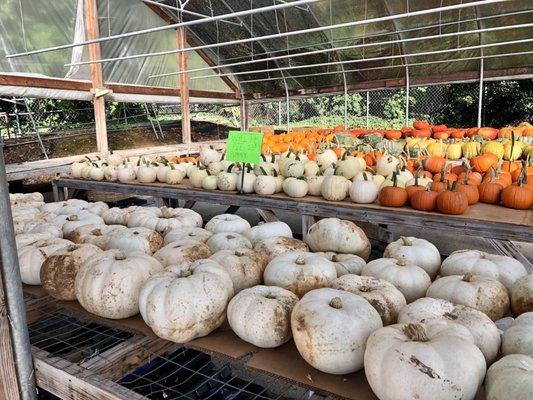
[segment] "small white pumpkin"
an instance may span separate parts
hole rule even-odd
[[[417,300],[402,308],[398,316],[398,323],[425,323],[432,320],[445,320],[460,324],[469,330],[474,338],[475,343],[482,352],[488,364],[492,363],[497,357],[501,342],[499,330],[494,322],[485,314],[473,308],[462,305],[455,305],[447,300],[425,297]]]
[[[254,245],[254,249],[260,253],[266,256],[269,262],[276,257],[283,254],[296,251],[299,252],[308,252],[309,250],[308,246],[303,242],[297,239],[290,237],[277,236],[264,239],[258,242]]]
[[[213,233],[225,232],[229,232],[244,233],[250,229],[250,225],[248,221],[237,215],[233,214],[220,214],[210,219],[205,225],[205,229]]]
[[[353,274],[346,274],[336,279],[332,284],[332,288],[347,291],[353,293],[362,297],[369,302],[372,307],[374,307],[380,316],[384,326],[392,324],[396,322],[399,312],[406,304],[405,296],[393,285],[389,282],[378,278],[364,276],[360,276]]]
[[[189,265],[178,268],[173,267],[168,271],[154,276],[145,283],[139,295],[139,307],[141,315],[146,323],[159,337],[178,343],[185,343],[198,337],[204,336],[210,333],[224,322],[226,315],[226,308],[233,295],[233,284],[227,272],[213,260],[199,260]]]
[[[283,165],[280,169],[280,173],[285,177],[293,177],[297,178],[298,177],[303,176],[305,171],[303,162],[297,159],[294,159],[287,162],[283,163]]]
[[[244,248],[233,250],[220,250],[213,254],[210,258],[220,264],[228,273],[232,279],[235,293],[237,293],[244,289],[261,284],[263,279],[263,272],[268,262],[264,255],[248,248]]]
[[[462,275],[468,273],[475,275],[480,275],[499,280],[509,291],[513,284],[517,279],[527,275],[527,271],[523,265],[518,261],[511,257],[500,255],[491,254],[476,250],[459,250],[454,252],[443,261],[440,272],[441,276],[456,275]]]
[[[378,159],[376,163],[376,172],[383,176],[388,176],[392,174],[397,168],[401,161],[396,157],[389,155],[385,155]]]
[[[75,162],[71,164],[70,171],[70,176],[78,179],[82,177],[82,172],[86,165],[87,165],[87,161],[82,161],[80,162]]]
[[[159,164],[156,169],[156,177],[157,181],[164,183],[166,183],[167,177],[167,173],[172,169],[170,164],[166,163],[167,164]]]
[[[254,192],[261,195],[271,195],[275,193],[277,186],[277,182],[275,177],[270,175],[258,175],[254,182]]]
[[[369,241],[362,229],[352,222],[335,218],[324,218],[309,227],[305,240],[313,252],[330,252],[353,254],[357,255],[367,260],[370,254],[371,246]]]
[[[485,380],[485,392],[487,400],[530,400],[533,393],[533,358],[525,355],[517,354],[512,354],[502,358],[495,363],[488,369]]]
[[[366,167],[366,163],[362,157],[347,156],[342,159],[338,163],[336,167],[336,175],[340,175],[344,177],[349,180],[353,179],[359,172],[363,171]]]
[[[164,244],[166,245],[177,240],[186,239],[192,239],[196,241],[203,242],[205,243],[212,235],[213,233],[205,229],[196,227],[184,227],[172,229],[166,232],[164,238]]]
[[[506,315],[509,310],[510,300],[507,292],[504,286],[498,280],[478,275],[467,274],[463,275],[454,275],[442,277],[433,282],[427,291],[427,297],[439,298],[474,308],[484,313],[494,321],[499,319]]]
[[[301,198],[306,196],[308,192],[309,188],[308,184],[304,179],[289,177],[284,180],[282,185],[283,191],[287,196],[294,198]]]
[[[128,219],[128,227],[145,227],[160,232],[164,232],[174,228],[185,227],[199,227],[202,225],[203,221],[202,217],[193,210],[185,208],[176,208],[162,207],[161,209],[155,208],[141,207],[131,213]]]
[[[419,266],[427,272],[431,279],[433,279],[437,276],[441,263],[441,259],[439,251],[433,244],[426,240],[414,237],[407,237],[403,236],[397,240],[387,245],[382,256],[386,258],[404,259],[407,263]]]
[[[317,163],[320,167],[320,171],[324,171],[330,167],[330,166],[338,161],[338,157],[334,151],[330,149],[327,149],[317,155],[316,160]]]
[[[142,165],[138,167],[137,176],[137,180],[142,183],[152,183],[156,181],[157,177],[157,168],[156,168],[152,165]]]
[[[15,236],[16,244],[17,249],[20,249],[26,246],[32,245],[34,243],[39,241],[52,239],[56,237],[48,233],[22,233]]]
[[[102,181],[104,178],[104,167],[106,166],[101,167],[94,163],[90,170],[89,175],[89,179],[95,180],[98,181]]]
[[[308,185],[308,194],[312,196],[321,196],[321,190],[322,184],[325,178],[323,175],[312,175],[306,177],[306,181]]]
[[[377,184],[372,180],[366,179],[361,180],[352,182],[349,191],[349,195],[351,200],[356,203],[365,204],[369,204],[375,202],[379,193],[379,188]]]
[[[377,174],[367,171],[361,171],[363,172],[359,172],[353,179],[353,182],[357,181],[366,180],[371,180],[375,182],[379,189],[380,186],[381,188],[382,183],[384,182],[385,178],[383,175]]]
[[[226,171],[228,172],[220,172],[217,176],[217,188],[222,191],[235,191],[237,187],[237,183],[238,175],[230,171]],[[231,169],[231,165],[229,168]]]
[[[191,172],[191,173],[189,177],[189,180],[193,188],[202,188],[202,182],[208,175],[207,170],[206,170],[202,168],[198,168]]]
[[[431,284],[431,280],[429,276],[423,269],[416,265],[407,263],[403,260],[399,260],[392,258],[381,258],[369,262],[362,270],[361,275],[366,276],[371,276],[388,281],[394,285],[403,294],[408,304],[420,298],[425,296],[427,290]]]
[[[66,217],[64,224],[62,226],[64,236],[67,236],[73,232],[77,228],[81,226],[88,225],[97,225],[104,224],[104,220],[99,216],[87,211],[82,210],[75,214],[70,215]]]
[[[244,236],[236,232],[219,232],[212,235],[206,242],[206,244],[211,250],[214,253],[220,250],[234,250],[244,248],[252,249],[253,247],[250,241]]]
[[[40,275],[40,271],[42,264],[48,256],[59,250],[67,247],[73,244],[70,240],[56,238],[34,242],[30,245],[23,247],[18,250],[18,255],[21,278],[22,282],[29,285],[41,285]]]
[[[293,234],[291,228],[285,223],[281,221],[274,221],[260,224],[256,226],[252,227],[242,233],[250,240],[250,241],[255,246],[258,242],[268,238],[275,237],[285,237],[292,238]]]
[[[284,191],[283,190],[284,177],[280,175],[275,175],[276,183],[276,188],[275,193],[279,193]]]
[[[356,255],[350,254],[346,254],[331,252],[315,252],[315,254],[322,256],[326,258],[334,263],[337,271],[337,276],[339,277],[346,274],[353,274],[360,275],[363,267],[366,265],[366,261],[360,257]]]
[[[317,176],[320,172],[320,168],[317,162],[312,160],[308,160],[304,162],[304,175],[307,179],[307,177]]]
[[[333,175],[329,175],[324,178],[321,187],[321,194],[324,199],[331,201],[341,201],[345,199],[348,193],[350,182],[346,178],[342,176]]]
[[[199,154],[199,160],[204,166],[208,167],[211,163],[218,162],[222,159],[221,154],[216,150],[211,147],[207,146],[208,147],[202,147]]]
[[[254,191],[254,184],[256,179],[256,175],[250,172],[244,172],[244,178],[242,173],[237,174],[236,189],[241,192],[241,186],[244,193],[253,193]]]
[[[227,313],[229,323],[233,331],[243,340],[263,348],[272,348],[280,346],[290,340],[292,336],[290,323],[291,313],[295,305],[298,301],[298,297],[290,291],[274,286],[265,286],[259,285],[240,291],[229,303]]]
[[[503,355],[516,354],[521,354],[533,357],[533,312],[528,312],[523,314],[522,314],[515,319],[513,323],[503,334],[501,350]]]
[[[129,229],[121,225],[85,225],[75,229],[72,233],[65,237],[67,239],[77,244],[91,244],[105,250],[111,234],[116,232],[128,230]]]
[[[129,183],[135,181],[136,177],[136,173],[134,169],[132,167],[124,165],[122,165],[117,168],[117,180],[122,183]]]
[[[104,178],[106,181],[115,182],[118,180],[118,171],[117,166],[111,165],[109,165],[104,168],[103,173],[104,171]]]
[[[271,260],[264,271],[264,279],[265,285],[281,287],[290,291],[301,297],[310,290],[330,286],[331,282],[337,278],[335,266],[332,262],[323,257],[307,252],[290,252],[278,256]]]
[[[519,315],[523,313],[533,311],[533,275],[529,274],[521,278],[518,278],[513,284],[510,291],[511,303],[511,307],[514,315]]]
[[[86,211],[101,216],[108,210],[109,210],[109,206],[105,203],[100,201],[96,202],[93,202],[88,204]]]
[[[120,319],[131,317],[139,312],[139,293],[145,282],[153,275],[163,270],[161,264],[152,257],[143,253],[133,253],[127,254],[118,250],[111,250],[102,253],[98,256],[84,263],[75,278],[75,290],[76,296],[81,306],[91,313],[105,318]]]
[[[62,238],[63,236],[63,232],[61,228],[51,223],[40,223],[35,226],[31,227],[27,230],[25,230],[25,233],[32,234],[38,234],[42,233],[50,235],[51,237]]]
[[[482,353],[474,343],[474,339],[468,330],[460,325],[444,321],[431,321],[425,324],[397,324],[385,327],[372,333],[368,339],[364,359],[365,374],[372,390],[380,400],[415,399],[447,400],[454,399],[473,400],[483,381],[486,369],[485,360]]]
[[[168,244],[152,255],[165,267],[174,266],[180,266],[184,264],[189,264],[197,260],[209,258],[211,254],[209,247],[205,244],[200,242],[190,242],[176,241]]]
[[[109,209],[102,214],[102,218],[104,219],[105,224],[112,225],[127,225],[130,213],[135,209],[123,209],[116,207],[114,207]]]
[[[291,324],[294,341],[299,352],[306,362],[322,372],[333,374],[346,374],[354,372],[362,368],[366,340],[373,331],[382,327],[381,318],[375,309],[363,298],[350,292],[328,288],[323,288],[310,291],[294,306],[291,318]]]
[[[209,172],[207,176],[203,178],[201,185],[202,189],[207,190],[216,190],[217,188],[217,179],[216,175],[212,175]]]
[[[135,252],[139,252],[151,255],[163,247],[163,237],[158,233],[150,229],[143,227],[136,227],[134,228],[118,229],[108,233],[108,239],[106,245],[106,250],[115,249],[121,250],[126,253]]]
[[[166,173],[165,179],[165,183],[172,185],[176,185],[181,183],[185,177],[186,176],[186,172],[182,169],[178,168],[173,168]]]

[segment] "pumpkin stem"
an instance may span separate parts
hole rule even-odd
[[[71,216],[67,217],[67,220],[70,221],[78,221],[79,219],[77,215],[69,215]]]
[[[303,256],[299,256],[295,261],[295,264],[300,265],[305,265],[305,258]]]
[[[236,256],[241,257],[245,255],[246,253],[242,250],[236,250],[234,253]]]
[[[343,306],[342,301],[340,297],[333,297],[329,303],[329,305],[333,308],[337,309],[341,309]]]
[[[372,290],[373,289],[369,286],[361,286],[359,289],[359,291],[364,292],[371,292]]]
[[[426,342],[430,341],[423,326],[419,324],[413,324],[412,323],[405,325],[402,329],[403,332],[410,340],[418,342]]]
[[[404,246],[412,246],[413,243],[412,242],[409,238],[402,236],[400,238],[402,241]]]
[[[400,258],[402,259],[398,259],[396,263],[399,266],[406,266],[407,264],[405,260],[406,259]]]
[[[126,259],[126,255],[123,252],[119,251],[119,253],[118,251],[116,255],[115,253],[115,260],[120,261],[124,260]]]
[[[467,282],[471,282],[473,278],[473,274],[471,273],[467,273],[463,276],[462,281]]]

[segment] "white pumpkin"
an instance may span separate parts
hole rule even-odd
[[[82,210],[86,209],[89,203],[83,200],[75,199],[69,199],[69,200],[57,202],[47,203],[42,206],[41,209],[42,212],[50,212],[59,215],[68,215],[77,213]]]
[[[189,180],[193,188],[202,188],[202,182],[208,175],[207,170],[206,170],[202,168],[198,168],[191,172],[191,173],[189,177]]]
[[[360,276],[353,274],[346,274],[336,279],[332,284],[332,288],[347,291],[353,293],[362,297],[369,302],[372,307],[374,307],[380,316],[384,326],[392,324],[396,322],[399,312],[406,304],[405,296],[393,285],[389,282],[378,278],[364,276]]]
[[[439,251],[433,244],[426,240],[413,237],[403,237],[387,245],[382,256],[388,258],[402,259],[406,261],[406,263],[417,265],[427,272],[431,279],[433,279],[437,276],[441,263],[441,259]]]
[[[218,175],[221,171],[225,169],[224,166],[224,164],[220,161],[216,161],[211,163],[210,163],[208,167],[207,168],[208,173],[213,176],[214,176]]]
[[[117,167],[117,180],[122,183],[129,183],[135,181],[136,177],[136,173],[135,169],[128,165],[121,165]]]
[[[314,176],[317,176],[320,172],[320,168],[317,162],[312,160],[308,160],[304,162],[304,175],[306,178]]]
[[[320,171],[324,171],[328,168],[333,164],[337,162],[338,160],[336,153],[332,150],[331,149],[327,149],[317,155],[316,160],[317,163],[320,167]]]
[[[486,369],[485,360],[482,353],[474,343],[474,339],[467,329],[458,324],[442,321],[432,321],[425,324],[398,324],[385,327],[372,333],[368,339],[364,359],[365,374],[372,390],[380,400],[415,399],[447,400],[454,399],[473,400],[483,381]]]
[[[290,291],[274,286],[265,286],[259,285],[240,291],[229,303],[227,311],[228,321],[233,331],[243,340],[263,348],[272,348],[280,346],[290,340],[292,336],[290,323],[291,313],[295,305],[298,301],[298,297]]]
[[[346,178],[342,176],[333,175],[329,175],[324,178],[321,187],[321,194],[324,199],[331,201],[341,201],[345,199],[348,193],[350,182]]]
[[[487,400],[530,400],[533,393],[533,358],[525,355],[513,354],[502,358],[495,363],[488,369],[485,380],[485,392]]]
[[[321,192],[322,184],[325,178],[325,176],[321,175],[311,175],[313,176],[308,176],[306,177],[306,181],[308,185],[308,194],[312,196],[321,196]]]
[[[336,174],[344,177],[349,180],[353,179],[357,174],[366,168],[366,163],[362,157],[347,156],[342,159],[338,163],[336,167]]]
[[[72,233],[75,229],[81,226],[88,225],[97,225],[104,224],[104,220],[102,218],[95,214],[83,210],[75,214],[69,215],[65,220],[64,224],[62,225],[63,233],[65,237]]]
[[[244,175],[244,179],[241,172],[237,176],[236,185],[236,189],[241,192],[241,186],[244,193],[253,193],[254,191],[254,185],[256,178],[257,178],[255,174],[249,172],[245,172]]]
[[[482,352],[488,364],[492,363],[497,357],[501,342],[499,330],[494,322],[485,314],[473,308],[462,305],[455,305],[447,300],[424,297],[402,308],[398,316],[398,323],[423,323],[434,320],[445,320],[460,324],[469,330],[474,338],[475,343]]]
[[[506,315],[509,310],[510,300],[507,292],[504,286],[497,280],[478,275],[466,274],[464,275],[453,275],[439,278],[427,289],[427,297],[439,298],[474,308],[484,313],[494,321],[499,319]]]
[[[246,236],[254,246],[259,242],[265,239],[275,237],[285,237],[292,238],[293,234],[291,228],[285,223],[281,221],[275,221],[259,224],[243,232],[244,236]]]
[[[244,236],[236,232],[219,232],[214,234],[206,241],[206,245],[210,248],[210,250],[214,253],[220,250],[234,250],[244,248],[252,249],[253,247],[250,241]]]
[[[209,247],[205,244],[200,242],[190,242],[176,241],[168,244],[156,252],[152,255],[165,267],[174,266],[180,266],[183,264],[189,264],[197,260],[209,258],[211,254]]]
[[[211,147],[203,147],[200,151],[199,156],[199,160],[204,166],[208,167],[211,163],[218,162],[222,159],[221,154],[216,150]]]
[[[378,197],[379,191],[379,187],[374,181],[367,178],[362,180],[357,180],[351,183],[349,191],[349,195],[352,202],[363,204],[367,204],[374,203]]]
[[[379,187],[377,188],[381,187],[382,183],[384,182],[385,178],[383,175],[377,174],[372,173],[367,171],[361,171],[363,172],[359,172],[353,179],[353,182],[357,181],[366,180],[371,180]]]
[[[77,244],[91,244],[105,250],[107,246],[110,236],[116,232],[129,230],[127,228],[121,225],[85,225],[75,229],[72,233],[65,237],[67,239]]]
[[[388,176],[392,174],[397,168],[401,161],[396,157],[388,155],[384,155],[384,156],[378,159],[376,163],[376,172],[383,176]]]
[[[253,188],[255,193],[262,195],[271,195],[276,193],[277,184],[276,177],[269,175],[258,175],[254,182]]]
[[[322,372],[333,374],[346,374],[354,372],[362,368],[366,340],[373,331],[382,327],[381,318],[375,309],[363,298],[350,292],[328,288],[323,288],[310,291],[294,306],[291,318],[291,324],[294,341],[299,352],[306,362]]]
[[[289,237],[278,236],[264,239],[258,242],[254,246],[254,250],[266,256],[269,262],[276,257],[283,254],[296,251],[299,252],[309,252],[309,247],[302,241]]]
[[[285,177],[295,177],[295,178],[303,176],[305,171],[304,167],[304,163],[298,159],[294,159],[283,163],[283,164],[280,168],[280,173]]]
[[[220,250],[213,254],[210,258],[220,264],[228,273],[232,279],[235,293],[237,293],[244,289],[261,284],[263,280],[263,272],[268,262],[265,255],[247,248],[232,250]]]
[[[518,315],[527,312],[533,311],[533,275],[530,274],[516,280],[513,284],[510,291],[511,303],[511,307],[514,315]]]
[[[205,229],[213,233],[225,232],[229,232],[244,233],[250,229],[250,225],[248,221],[237,215],[233,214],[220,214],[210,219],[205,225]]]
[[[173,268],[166,272],[154,276],[145,283],[139,295],[139,307],[141,315],[146,323],[159,337],[179,343],[185,343],[193,339],[207,335],[222,324],[225,320],[227,304],[233,295],[233,288],[231,279],[226,271],[213,260],[200,260],[181,268]]]
[[[104,174],[104,168],[106,165],[101,167],[94,163],[89,172],[89,179],[100,181],[104,180],[105,175]]]
[[[533,357],[533,312],[528,312],[523,314],[522,314],[515,319],[513,323],[503,334],[501,350],[503,355],[516,354],[521,354]]]
[[[140,208],[130,214],[128,221],[128,227],[145,227],[160,232],[164,232],[174,228],[185,227],[198,227],[202,226],[203,221],[201,216],[193,210],[185,208],[175,208],[163,207],[160,209],[156,209]]]
[[[172,169],[170,164],[159,164],[156,169],[156,180],[163,183],[166,183],[167,179],[167,173]]]
[[[291,177],[284,180],[282,186],[283,192],[288,196],[294,198],[301,198],[306,196],[308,192],[309,188],[307,182],[303,179]]]
[[[222,191],[235,191],[237,188],[237,183],[238,175],[232,172],[228,171],[226,172],[220,172],[217,176],[217,188]]]
[[[72,244],[53,253],[45,259],[41,267],[40,274],[40,279],[44,290],[52,297],[59,300],[76,300],[76,297],[74,285],[76,276],[80,268],[85,262],[102,253],[101,249],[91,244]]]
[[[76,296],[81,306],[91,313],[105,318],[116,319],[122,319],[136,315],[139,311],[139,294],[144,283],[153,275],[163,270],[161,264],[152,257],[143,253],[133,253],[127,254],[119,250],[109,250],[83,264],[75,278],[75,290]]]
[[[108,233],[108,239],[105,247],[107,250],[114,249],[120,250],[126,253],[135,252],[145,253],[146,254],[151,255],[163,247],[163,237],[158,233],[150,229],[142,227],[136,227],[134,228],[118,229]]]
[[[38,234],[42,233],[50,235],[51,237],[62,238],[63,236],[63,232],[61,228],[54,224],[50,223],[40,223],[34,226],[28,228],[30,229],[25,230],[25,233],[32,234]]]
[[[132,207],[123,209],[117,207],[113,207],[106,211],[102,215],[102,219],[103,217],[105,223],[109,225],[122,225],[126,226],[128,222],[129,217],[132,212],[135,211],[136,207]]]
[[[307,252],[292,252],[280,255],[271,260],[264,271],[264,279],[265,285],[272,286],[278,286],[291,291],[300,297],[311,290],[330,286],[331,282],[337,278],[335,266],[332,262],[323,257]]]
[[[75,162],[71,164],[70,171],[70,176],[77,179],[82,178],[82,172],[85,167],[86,167],[87,163],[87,161],[83,161],[79,162]]]
[[[443,262],[441,267],[440,274],[444,276],[453,275],[462,275],[468,273],[475,275],[480,275],[499,280],[509,291],[515,280],[527,275],[527,271],[523,265],[518,261],[511,257],[500,255],[491,254],[476,250],[460,250],[454,252],[447,258]]]
[[[67,247],[73,244],[71,241],[64,239],[54,238],[35,242],[30,245],[22,247],[18,251],[18,255],[21,278],[22,282],[29,285],[41,285],[40,275],[40,271],[42,264],[48,256],[59,250]]]
[[[371,246],[369,241],[362,229],[352,222],[335,218],[324,218],[309,227],[305,240],[313,252],[326,252],[330,251],[338,253],[345,253],[358,255],[367,261],[370,254]]]
[[[172,185],[176,185],[181,183],[185,177],[186,176],[186,172],[184,169],[175,167],[168,171],[167,172],[165,176],[165,183]]]
[[[394,285],[403,294],[408,304],[415,300],[425,296],[427,290],[431,284],[431,280],[429,276],[423,269],[416,265],[407,263],[403,260],[399,260],[392,258],[381,258],[369,262],[362,270],[361,275],[366,276],[371,276],[388,281]]]
[[[164,244],[166,245],[177,240],[186,239],[192,239],[201,242],[205,242],[212,236],[212,232],[208,231],[208,230],[196,227],[184,227],[182,228],[176,228],[169,231],[165,233],[164,240]]]
[[[16,244],[17,249],[20,249],[26,246],[32,245],[34,243],[39,241],[52,239],[56,237],[48,233],[22,233],[15,236]]]
[[[118,170],[117,166],[109,165],[103,169],[104,174],[104,178],[106,181],[115,182],[118,180]]]
[[[315,254],[322,256],[333,262],[335,265],[338,277],[347,274],[353,274],[360,275],[363,267],[366,265],[366,261],[360,257],[356,255],[348,254],[343,254],[332,252],[315,252]]]
[[[157,177],[157,168],[152,165],[140,165],[137,171],[137,180],[142,183],[152,183],[156,181]]]
[[[105,203],[100,201],[97,202],[89,203],[86,209],[88,212],[101,216],[107,211],[109,210],[109,206]]]
[[[284,177],[280,175],[276,175],[278,176],[275,176],[276,182],[276,188],[275,193],[279,193],[283,192],[283,189]]]
[[[201,184],[202,189],[207,190],[216,190],[217,188],[217,179],[216,175],[208,174],[208,176],[204,177]]]

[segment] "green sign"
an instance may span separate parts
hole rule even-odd
[[[230,131],[228,137],[226,149],[226,159],[230,161],[255,164],[259,163],[260,159],[263,134],[256,132]]]

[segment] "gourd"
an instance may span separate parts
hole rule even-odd
[[[265,286],[259,285],[240,291],[229,303],[227,313],[229,323],[233,331],[243,340],[261,348],[275,348],[289,341],[292,337],[290,321],[292,311],[299,298],[290,291],[274,286]]]
[[[398,324],[385,327],[372,333],[368,339],[364,359],[365,374],[372,390],[380,400],[412,399],[445,400],[454,399],[473,400],[483,381],[486,369],[485,360],[481,352],[474,343],[474,339],[467,329],[457,324],[441,321],[433,321],[423,324]]]
[[[77,244],[91,244],[96,246],[101,249],[105,250],[107,248],[107,244],[111,235],[116,232],[129,230],[127,228],[121,225],[85,225],[75,229],[74,231],[65,238]]]
[[[299,198],[304,197],[308,194],[309,186],[304,178],[300,179],[299,178],[289,177],[283,181],[282,187],[283,191],[287,196],[295,198]]]
[[[362,368],[366,340],[372,332],[382,327],[381,318],[375,309],[363,298],[350,292],[328,288],[309,291],[294,307],[291,318],[291,325],[294,342],[300,354],[305,361],[315,368],[326,373],[342,375],[354,372]]]
[[[238,175],[232,172],[233,164],[231,164],[227,171],[220,172],[217,176],[217,189],[224,191],[234,191],[237,187],[237,183]]]
[[[468,329],[473,336],[475,344],[482,352],[488,364],[492,363],[497,357],[501,342],[499,329],[496,325],[487,315],[482,312],[470,307],[462,305],[455,305],[447,300],[424,297],[408,305],[401,309],[398,318],[398,323],[423,323],[434,320],[443,320],[453,322],[461,325]]]
[[[193,210],[185,208],[177,208],[161,207],[160,209],[156,208],[150,208],[142,207],[131,213],[128,219],[128,227],[145,227],[159,232],[163,232],[180,227],[199,227],[203,225],[203,220],[201,216]]]
[[[348,190],[350,185],[350,181],[343,176],[331,175],[327,175],[324,179],[321,186],[321,194],[324,199],[331,201],[341,201],[345,199],[348,193]]]
[[[205,225],[205,229],[213,233],[225,232],[229,232],[244,233],[250,229],[250,225],[248,221],[237,215],[233,214],[220,214],[210,219]]]
[[[212,175],[208,170],[208,174],[207,176],[203,178],[201,185],[202,189],[207,190],[216,190],[217,188],[217,179],[216,175]]]
[[[205,242],[211,237],[213,233],[205,229],[196,227],[184,227],[172,229],[166,232],[164,238],[164,244],[166,245],[177,240],[186,239],[190,239],[201,242]]]
[[[349,195],[351,200],[356,203],[367,204],[375,202],[378,196],[379,192],[379,187],[373,180],[369,180],[365,173],[363,180],[357,180],[352,183],[349,190]]]
[[[151,255],[158,251],[163,245],[163,237],[158,233],[150,229],[143,227],[137,227],[133,228],[129,228],[116,230],[108,233],[108,239],[105,247],[107,250],[114,249],[121,250],[126,253],[135,252],[145,253],[146,254]]]
[[[271,195],[276,192],[277,184],[276,178],[273,176],[264,174],[266,175],[258,175],[254,182],[253,188],[255,193],[262,195]]]
[[[213,253],[214,253],[220,250],[233,250],[245,248],[252,249],[252,245],[250,241],[244,236],[236,232],[219,232],[212,235],[206,242],[206,244]]]
[[[165,173],[165,183],[173,185],[179,184],[182,182],[186,175],[186,171],[183,169],[177,167],[179,166],[176,166]]]
[[[275,237],[283,237],[292,238],[293,234],[291,229],[288,224],[281,221],[274,221],[256,225],[243,232],[244,236],[246,236],[254,246],[259,242],[265,239]]]
[[[308,194],[312,196],[321,196],[321,190],[322,184],[325,178],[325,176],[321,175],[311,175],[313,176],[308,176],[306,177],[306,181],[308,185]]]
[[[264,271],[264,284],[270,286],[278,286],[293,292],[300,298],[306,293],[311,290],[324,287],[328,287],[337,276],[335,265],[330,261],[323,257],[307,252],[290,252],[278,256],[271,260]]]
[[[373,277],[364,276],[360,276],[353,274],[346,274],[336,279],[332,284],[331,288],[347,291],[360,296],[369,302],[372,307],[378,312],[384,326],[392,324],[396,322],[400,310],[406,305],[406,301],[403,295],[394,285],[387,281]]]
[[[122,183],[127,183],[135,181],[136,177],[136,173],[134,169],[131,167],[124,164],[117,167],[117,180]]]
[[[207,170],[206,170],[202,168],[198,168],[191,172],[191,173],[189,177],[189,180],[193,188],[201,188],[203,179],[207,177],[208,175]]]
[[[518,279],[527,275],[525,267],[518,261],[511,257],[500,255],[492,254],[477,250],[466,250],[455,251],[443,261],[440,272],[442,276],[471,274],[483,276],[499,280],[508,290],[511,290],[514,282]]]
[[[331,251],[339,253],[355,254],[366,260],[368,259],[371,249],[370,243],[363,230],[351,221],[343,220],[336,218],[324,218],[309,227],[305,241],[313,252],[326,252]]]
[[[102,253],[101,249],[91,244],[73,244],[59,250],[47,257],[43,263],[40,272],[40,279],[44,290],[52,297],[59,300],[76,300],[76,295],[74,285],[76,276],[83,264],[94,257],[98,257]]]
[[[152,183],[156,181],[157,177],[157,169],[152,165],[147,164],[149,165],[140,165],[137,171],[137,180],[142,183]]]
[[[387,245],[382,256],[385,258],[394,258],[399,260],[402,259],[408,263],[416,265],[423,269],[429,275],[431,279],[435,278],[441,266],[441,257],[437,248],[427,240],[414,237],[407,237],[403,236],[397,240]]]
[[[73,244],[70,240],[56,238],[34,242],[33,244],[20,248],[18,252],[19,265],[22,282],[29,285],[41,285],[40,275],[40,271],[42,264],[48,256],[59,250],[67,247]]]
[[[277,236],[264,239],[258,242],[254,246],[254,250],[266,256],[269,262],[276,257],[283,254],[291,252],[308,252],[309,250],[308,246],[303,242],[297,239],[290,237]]]
[[[485,391],[487,400],[529,400],[533,391],[533,358],[526,355],[516,354],[511,354],[502,358],[495,363],[488,369],[485,380]]]
[[[360,257],[356,255],[350,254],[341,254],[333,252],[315,252],[315,254],[326,258],[334,263],[337,273],[338,277],[348,274],[353,274],[360,275],[362,268],[366,265],[366,261]]]
[[[207,146],[209,147],[204,147],[200,150],[199,157],[199,161],[206,167],[208,167],[211,163],[215,162],[219,162],[221,159],[221,155],[218,151],[213,149],[214,148]]]
[[[154,258],[158,260],[164,267],[175,266],[180,266],[183,264],[189,264],[197,260],[209,258],[212,253],[208,246],[205,244],[200,242],[194,243],[186,242],[188,243],[171,242],[153,254]]]
[[[404,296],[408,304],[418,299],[425,296],[427,290],[431,284],[431,280],[427,272],[417,265],[408,263],[402,259],[398,260],[393,258],[381,258],[370,262],[362,269],[361,276],[371,276],[388,281],[394,285]]]
[[[222,266],[228,273],[232,280],[235,293],[237,293],[244,289],[261,284],[263,279],[263,272],[268,262],[265,255],[247,248],[232,250],[220,250],[213,254],[210,258]]]
[[[523,314],[522,314],[515,319],[513,323],[503,334],[501,351],[503,355],[516,354],[522,354],[533,357],[533,312],[528,312]]]
[[[428,288],[427,297],[439,298],[474,308],[484,313],[494,321],[499,319],[506,315],[509,309],[509,297],[506,289],[500,282],[494,279],[478,275],[473,275],[468,273],[464,275],[456,275],[446,276],[438,279]]]
[[[510,291],[511,303],[511,307],[514,315],[519,315],[523,313],[533,311],[533,275],[531,274],[526,275],[526,276],[519,278],[515,281],[511,287]]]
[[[154,276],[145,283],[139,295],[139,310],[146,324],[160,337],[180,344],[208,334],[225,322],[226,308],[233,295],[233,285],[230,277],[226,271],[213,260],[199,260],[189,265],[178,268],[172,268],[168,271]]]

